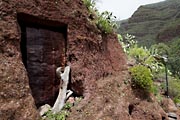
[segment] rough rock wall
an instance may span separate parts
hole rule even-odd
[[[34,120],[38,118],[38,116],[34,102],[29,85],[29,80],[27,75],[27,71],[22,61],[22,56],[20,47],[21,35],[21,30],[19,25],[17,19],[18,14],[24,13],[28,15],[34,16],[43,20],[55,21],[63,23],[68,26],[67,31],[67,45],[66,60],[71,62],[72,69],[71,74],[71,89],[80,95],[83,95],[88,98],[91,94],[91,92],[96,86],[95,81],[101,77],[105,77],[109,74],[112,74],[121,70],[125,68],[123,66],[125,63],[123,54],[115,35],[104,35],[97,29],[95,25],[91,23],[88,19],[88,15],[87,8],[83,4],[81,0],[61,0],[63,1],[55,0],[54,1],[48,0],[4,0],[0,2],[0,89],[0,119],[27,120]]]
[[[96,81],[97,85],[97,89],[96,90],[89,100],[89,101],[84,104],[80,104],[76,105],[71,109],[71,113],[68,117],[67,120],[168,120],[166,114],[163,109],[159,106],[157,101],[153,96],[149,96],[149,98],[146,98],[143,93],[145,92],[143,90],[135,91],[137,90],[131,88],[131,84],[128,81],[131,79],[127,70],[119,72],[117,75],[109,75],[108,77],[100,79]]]

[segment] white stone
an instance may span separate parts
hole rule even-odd
[[[47,104],[46,104],[42,106],[38,109],[39,111],[40,116],[42,116],[51,109],[51,106]]]

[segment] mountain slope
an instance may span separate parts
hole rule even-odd
[[[145,45],[148,46],[158,42],[164,42],[169,41],[176,37],[180,36],[180,1],[178,0],[168,0],[158,3],[141,6],[138,9],[127,21],[121,23],[121,29],[120,27],[119,32],[120,34],[124,34],[128,33],[136,36],[137,39],[141,45]]]

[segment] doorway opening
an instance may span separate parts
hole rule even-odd
[[[35,101],[37,108],[45,104],[49,104],[49,105],[53,106],[59,92],[59,81],[56,76],[56,68],[60,66],[64,66],[65,64],[66,51],[67,41],[67,25],[56,21],[52,21],[40,19],[36,17],[28,15],[23,13],[19,13],[17,17],[19,25],[21,29],[21,40],[20,44],[21,48],[22,60],[25,66],[28,73],[29,80],[29,84],[31,89],[32,95]]]

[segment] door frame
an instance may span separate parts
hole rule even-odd
[[[23,62],[26,69],[27,69],[27,51],[26,40],[27,42],[26,33],[26,29],[27,27],[38,28],[50,30],[55,31],[61,33],[63,33],[65,41],[64,42],[65,45],[63,49],[65,49],[64,51],[65,53],[64,54],[66,58],[67,54],[66,56],[67,48],[67,24],[66,24],[56,21],[47,20],[41,19],[37,17],[22,13],[18,13],[17,15],[17,19],[19,24],[21,36],[20,46],[22,58],[22,62]],[[39,107],[39,105],[37,105],[35,106]],[[64,64],[66,64],[65,62]],[[30,83],[29,84],[30,86]]]

